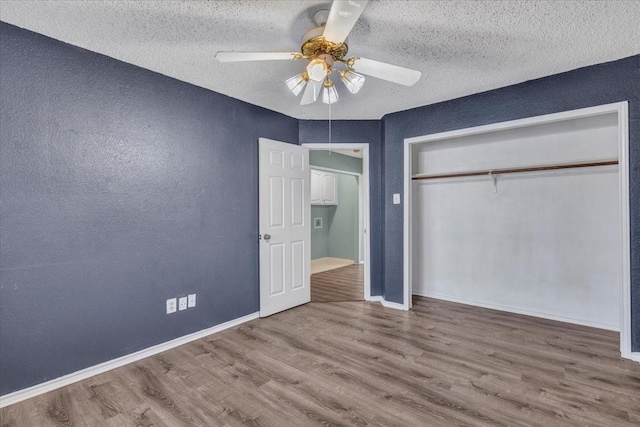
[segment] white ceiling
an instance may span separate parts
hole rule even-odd
[[[340,101],[332,106],[332,119],[379,119],[385,114],[484,91],[589,65],[618,59],[640,53],[640,1],[394,1],[372,0],[349,37],[350,54],[421,70],[423,79],[409,88],[369,77],[359,94],[351,95],[339,83]],[[302,107],[284,85],[284,80],[300,72],[304,65],[301,61],[282,61],[247,63],[218,63],[214,58],[216,51],[298,51],[300,36],[313,25],[311,17],[318,9],[330,7],[330,2],[320,1],[1,1],[0,20],[258,105],[301,119],[328,119],[328,106],[320,103]]]

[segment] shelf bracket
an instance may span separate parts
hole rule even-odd
[[[495,193],[499,192],[498,191],[497,183],[499,175],[498,174],[494,174],[492,170],[489,170],[488,174],[491,179],[492,179],[493,185],[493,192]]]

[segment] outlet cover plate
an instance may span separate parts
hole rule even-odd
[[[188,297],[188,308],[192,308],[196,306],[196,294],[189,294]]]
[[[176,298],[166,299],[166,313],[168,314],[175,313],[177,310],[177,300]]]
[[[180,311],[188,309],[187,308],[187,297],[180,297],[178,301],[178,308]]]

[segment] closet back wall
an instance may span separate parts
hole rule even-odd
[[[298,143],[298,121],[291,118],[0,22],[0,110],[0,181],[2,197],[0,233],[0,394],[5,394],[258,311],[258,214],[257,139],[263,137]],[[197,293],[197,307],[170,315],[165,314],[165,299]]]

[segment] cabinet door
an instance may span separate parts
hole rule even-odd
[[[323,192],[322,188],[323,184],[323,175],[321,171],[311,170],[310,191],[310,203],[313,205],[319,205],[323,204]]]
[[[338,202],[337,197],[337,176],[333,174],[324,172],[323,175],[323,188],[324,192],[323,199],[325,205],[337,205]]]

